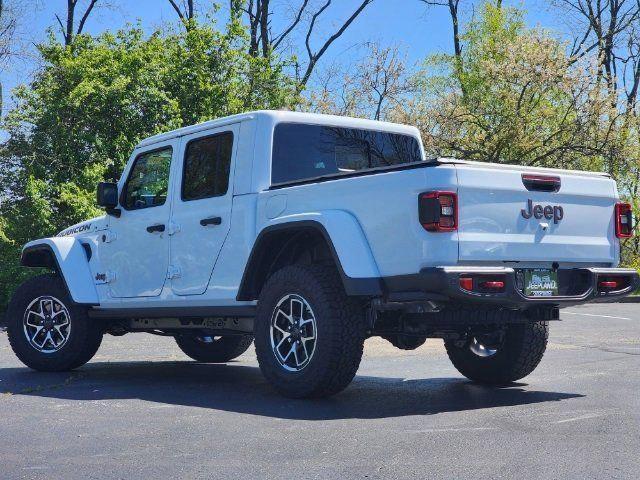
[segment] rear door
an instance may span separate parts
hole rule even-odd
[[[617,260],[617,245],[614,231],[613,216],[615,201],[615,183],[607,177],[585,174],[528,172],[518,168],[510,169],[469,165],[457,165],[459,209],[459,258],[461,262],[509,261],[530,262],[584,262],[610,264]],[[551,187],[555,182],[559,183],[557,191]]]
[[[184,137],[180,149],[181,164],[179,170],[180,181],[173,195],[172,219],[169,226],[171,235],[169,275],[173,292],[178,295],[197,295],[205,292],[219,254],[230,228],[230,224],[233,190],[233,168],[239,129],[237,125],[231,125]]]

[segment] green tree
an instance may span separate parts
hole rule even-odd
[[[564,45],[543,30],[526,28],[521,10],[484,3],[461,37],[464,47],[459,55],[440,55],[430,58],[418,79],[421,90],[409,109],[402,114],[421,127],[427,149],[433,154],[485,161],[531,165],[578,168],[594,166],[593,160],[602,157],[609,145],[609,137],[603,136],[609,126],[604,124],[602,114],[610,105],[606,90],[599,87],[587,64],[576,65],[573,59],[566,55]]]

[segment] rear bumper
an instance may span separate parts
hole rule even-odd
[[[630,294],[640,287],[640,277],[635,270],[619,268],[587,268],[567,270],[562,272],[567,275],[572,274],[579,275],[584,285],[576,294],[547,297],[527,297],[517,285],[516,269],[505,267],[474,267],[456,266],[454,267],[432,267],[423,269],[417,274],[385,278],[384,280],[390,301],[399,302],[425,300],[477,304],[491,304],[525,309],[534,306],[567,306],[591,302],[613,302]],[[465,290],[460,285],[460,278],[465,276],[488,277],[499,277],[504,283],[504,289],[496,292],[482,292]],[[606,291],[598,287],[600,279],[613,277],[622,280],[623,288]]]

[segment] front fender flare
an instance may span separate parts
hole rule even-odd
[[[56,237],[52,238],[44,238],[27,243],[23,248],[21,258],[21,265],[29,267],[46,267],[56,270],[63,279],[73,301],[80,304],[99,305],[99,300],[87,259],[87,255],[81,243],[75,237]]]

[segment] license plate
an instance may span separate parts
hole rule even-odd
[[[549,269],[529,269],[525,271],[525,283],[524,292],[525,296],[540,297],[558,296],[558,276],[557,272]]]

